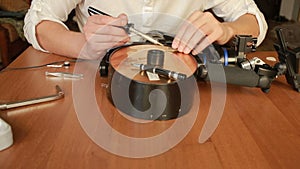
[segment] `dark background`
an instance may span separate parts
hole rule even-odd
[[[267,20],[274,19],[274,20],[279,18],[280,14],[280,12],[281,0],[254,0],[258,7],[264,15]]]

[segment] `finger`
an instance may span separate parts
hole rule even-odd
[[[218,22],[212,14],[213,13],[207,12],[203,12],[205,13],[200,13],[198,17],[193,21],[193,25],[198,28],[200,28],[204,25],[215,25],[217,22],[218,24]]]
[[[205,34],[199,29],[198,29],[189,40],[187,43],[187,44],[184,48],[183,50],[182,48],[182,52],[186,54],[189,54],[193,48],[194,49],[198,44],[200,40],[201,41],[205,36]]]
[[[126,43],[122,42],[117,42],[113,43],[107,42],[108,43],[94,44],[94,48],[95,48],[97,52],[96,53],[104,51],[106,52],[108,48],[109,49],[115,47],[124,45]]]
[[[224,32],[220,24],[220,22],[215,19],[211,13],[204,13],[203,16],[205,19],[198,18],[196,22],[197,23],[199,24],[201,22],[199,19],[207,21],[199,25],[198,24],[199,28],[203,34],[205,38],[203,39],[198,39],[200,40],[193,51],[193,55],[194,54],[201,52],[204,49],[210,44],[222,38]],[[195,44],[195,41],[191,41],[190,43]],[[186,49],[186,53],[188,50],[189,49]],[[195,39],[196,41],[196,38]]]
[[[194,55],[196,55],[203,51],[206,47],[210,45],[211,43],[208,39],[207,37],[203,38],[196,46],[193,50],[192,53]]]
[[[125,26],[128,22],[128,18],[126,14],[121,14],[117,17],[120,19],[121,19],[121,23],[122,25],[120,26]]]
[[[115,36],[128,37],[130,37],[129,36],[124,29],[117,27],[113,26],[109,26],[105,25],[106,26],[94,26],[86,27],[84,28],[84,32],[87,40],[96,35]]]
[[[209,39],[211,43],[217,40],[223,35],[224,31],[219,21],[215,19],[213,15],[211,13],[207,12],[203,14],[202,18],[198,18],[196,22],[195,20],[195,25],[202,31],[204,35],[208,36],[208,41]]]
[[[125,14],[121,14],[121,17],[117,16],[119,17],[114,17],[103,15],[93,15],[89,17],[88,18],[88,22],[92,23],[90,24],[103,25],[110,25],[119,26],[123,26],[127,24],[127,17],[122,16]]]
[[[193,26],[195,25],[189,24],[185,29],[185,30],[184,34],[179,38],[181,39],[175,39],[179,42],[177,42],[178,46],[178,48],[177,46],[178,51],[183,52],[185,48],[192,48],[192,46],[190,46],[189,42],[190,40],[194,35],[197,30],[198,29]]]
[[[86,42],[81,52],[79,57],[85,59],[100,59],[104,56],[108,49],[118,46],[124,45],[128,40],[129,39],[121,39],[109,40],[108,42],[98,41],[96,40],[105,39],[102,37],[94,37],[96,38],[92,38]]]
[[[207,24],[203,26],[202,25],[201,29],[206,36],[207,40],[211,43],[212,43],[221,38],[223,34],[223,29],[218,26],[220,25],[211,25]]]
[[[105,26],[107,25],[100,27],[96,28],[98,29],[93,33],[98,34],[110,35],[119,36],[128,36],[128,35],[123,27],[109,26]]]
[[[95,53],[99,56],[103,56],[105,53],[106,55],[107,49],[115,47],[124,45],[126,43],[122,42],[119,42],[115,43],[103,43],[94,45],[95,50],[93,51],[97,51],[92,53]]]
[[[97,34],[92,37],[87,40],[94,43],[112,43],[123,42],[127,42],[131,39],[130,38],[129,36],[109,36],[101,34]]]
[[[183,47],[186,44],[182,39],[187,31],[188,27],[192,26],[191,25],[191,23],[192,23],[203,13],[200,11],[195,11],[197,12],[193,12],[188,18],[188,19],[181,24],[180,28],[177,33],[172,43],[172,48],[177,49],[180,45],[180,43]]]
[[[173,40],[172,44],[172,48],[177,49],[179,47],[181,38],[182,38],[183,34],[184,34],[187,27],[187,25],[188,24],[184,23],[180,26],[180,28]]]

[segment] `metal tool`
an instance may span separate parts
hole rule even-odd
[[[161,76],[167,77],[171,79],[178,80],[182,80],[186,79],[187,75],[182,73],[177,72],[165,69],[155,66],[142,64],[137,64],[133,63],[132,65],[139,68],[141,70],[143,70],[157,74]]]
[[[148,35],[143,33],[140,31],[134,28],[134,24],[130,23],[129,23],[123,27],[120,28],[122,28],[128,33],[133,33],[149,41],[154,44],[162,46],[164,46],[164,45],[155,39]],[[96,9],[90,6],[89,8],[88,6],[88,11],[89,15],[102,14],[100,15],[112,16],[108,14],[98,10],[99,9]],[[116,27],[118,27],[117,25]]]
[[[49,67],[58,68],[63,67],[68,68],[70,66],[70,62],[69,61],[65,61],[61,64],[48,64],[45,66]]]
[[[47,72],[46,70],[45,75],[48,76],[52,76],[66,78],[72,78],[79,79],[83,78],[83,74],[77,74],[65,72]]]
[[[56,94],[47,96],[41,97],[25,100],[10,102],[2,104],[0,104],[0,110],[4,110],[8,109],[15,108],[23,106],[31,105],[40,103],[52,101],[60,99],[64,97],[64,93],[60,86],[56,85]]]

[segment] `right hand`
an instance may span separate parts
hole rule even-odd
[[[101,59],[110,48],[123,45],[131,39],[124,29],[119,28],[126,25],[128,21],[126,14],[122,14],[117,17],[113,17],[102,15],[93,15],[88,18],[87,22],[83,28],[83,32],[86,40],[86,43],[81,51],[80,58],[85,59]]]
[[[225,22],[221,23],[214,17],[212,13],[208,12],[194,11],[182,25],[179,30],[173,41],[172,46],[175,49],[188,55],[191,51],[195,55],[199,53],[209,45],[215,42],[222,45],[226,43],[234,36],[233,31],[229,25],[229,24]]]

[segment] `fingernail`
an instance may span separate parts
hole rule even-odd
[[[184,50],[182,46],[179,46],[178,49],[179,52],[183,52],[183,50]]]
[[[185,48],[184,51],[185,54],[189,54],[191,50],[189,48]]]
[[[200,53],[194,50],[192,51],[192,55],[198,55]]]
[[[178,47],[178,41],[177,40],[173,40],[172,47],[172,48],[177,49]]]

